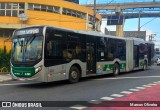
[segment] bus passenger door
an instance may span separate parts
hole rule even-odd
[[[93,42],[87,42],[86,45],[86,51],[87,59],[86,57],[87,61],[86,59],[87,63],[87,74],[95,74],[96,72],[96,44]]]
[[[138,45],[134,45],[134,58],[135,66],[133,67],[139,67],[139,46]]]

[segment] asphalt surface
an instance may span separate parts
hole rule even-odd
[[[118,94],[122,92],[122,91],[126,91],[131,89],[135,89],[136,87],[140,87],[143,85],[151,84],[154,82],[160,81],[160,66],[159,66],[154,65],[151,69],[144,71],[136,71],[128,73],[123,73],[117,77],[113,77],[110,75],[97,76],[95,77],[84,78],[78,83],[74,84],[70,84],[69,85],[67,81],[63,81],[48,83],[42,83],[26,81],[11,81],[3,83],[0,83],[0,101],[76,101],[74,102],[82,101],[89,102],[94,100],[95,101],[104,101],[103,98],[110,96],[114,94]],[[156,100],[160,100],[158,96]]]

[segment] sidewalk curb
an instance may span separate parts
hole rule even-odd
[[[0,77],[2,78],[0,79],[0,83],[2,83],[2,82],[12,81],[13,80],[9,72],[3,72],[3,73],[0,73]],[[5,77],[4,76],[5,76]],[[3,78],[4,77],[4,78]]]
[[[9,74],[11,73],[9,72],[0,72],[0,75]]]
[[[4,82],[11,81],[14,79],[10,78],[6,80],[0,80],[0,82]]]

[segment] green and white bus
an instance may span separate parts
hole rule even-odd
[[[146,70],[148,68],[153,64],[154,60],[154,43],[148,42],[138,38],[121,38],[113,36],[101,34],[101,33],[89,31],[78,31],[48,26],[32,26],[34,27],[29,27],[16,30],[13,34],[12,50],[11,55],[11,74],[14,79],[25,80],[34,80],[43,82],[47,82],[63,80],[68,79],[72,83],[78,82],[81,77],[93,76],[94,75],[112,74],[116,76],[121,72],[127,72],[139,69]]]

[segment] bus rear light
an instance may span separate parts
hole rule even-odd
[[[65,75],[67,73],[60,72],[59,74]]]

